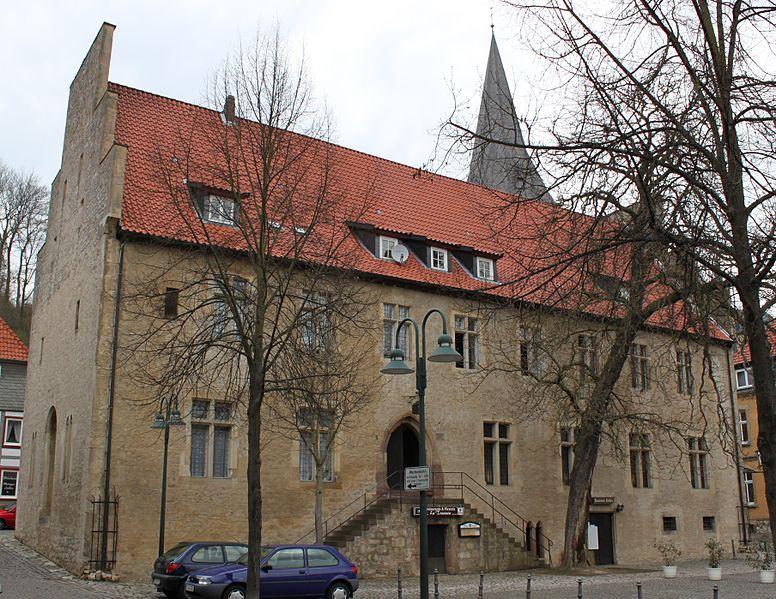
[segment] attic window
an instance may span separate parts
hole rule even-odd
[[[386,260],[392,260],[393,258],[391,252],[392,248],[398,243],[398,239],[382,236],[380,236],[379,241],[379,258]]]
[[[476,257],[476,268],[477,278],[486,281],[494,281],[494,264],[492,258]]]
[[[237,205],[234,200],[220,196],[214,195],[208,195],[204,201],[202,217],[206,222],[217,224],[232,225],[236,225],[237,215]]]
[[[431,247],[431,268],[436,270],[447,271],[448,269],[448,254],[447,250],[438,248]]]

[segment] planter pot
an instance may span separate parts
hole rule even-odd
[[[774,583],[776,573],[772,570],[760,570],[759,573],[760,583],[770,584]]]
[[[670,566],[663,566],[663,572],[664,578],[670,579],[671,578],[676,578],[677,574],[677,565],[672,565]]]
[[[721,580],[722,576],[722,571],[721,567],[713,568],[711,567],[707,567],[708,580],[715,581]]]

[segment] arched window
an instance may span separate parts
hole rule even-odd
[[[525,548],[526,552],[530,553],[532,546],[532,535],[533,529],[532,524],[530,521],[526,524],[525,533]]]
[[[42,510],[44,514],[49,514],[51,509],[53,490],[55,479],[54,475],[56,458],[57,428],[57,415],[56,410],[53,405],[49,412],[46,431],[46,454],[45,489]]]
[[[542,521],[538,521],[535,528],[535,533],[536,541],[535,545],[536,551],[536,555],[537,559],[543,559],[543,526],[541,522]]]

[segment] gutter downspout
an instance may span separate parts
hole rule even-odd
[[[747,509],[745,505],[742,484],[743,468],[742,470],[739,441],[739,433],[737,413],[737,408],[732,381],[732,369],[730,357],[730,350],[726,351],[726,359],[728,375],[728,382],[732,415],[734,447],[735,447],[734,456],[737,472],[737,481],[741,526],[741,539],[744,544],[748,544],[747,517]]]
[[[116,371],[120,312],[125,241],[122,237],[120,241],[118,260],[118,268],[116,280],[112,341],[108,395],[108,414],[107,418],[104,463],[104,478],[100,562],[100,569],[106,571],[108,561],[107,554],[109,515],[110,504],[109,500],[111,465],[112,434]]]

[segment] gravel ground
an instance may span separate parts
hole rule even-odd
[[[719,585],[719,599],[776,599],[776,585],[760,585],[756,572],[751,571],[742,560],[728,560],[723,563],[723,580],[717,583],[707,581],[704,562],[687,562],[680,564],[678,579],[665,580],[660,571],[640,571],[623,568],[609,568],[582,575],[562,575],[549,571],[532,571],[532,599],[577,599],[577,578],[582,577],[583,599],[637,599],[636,582],[642,582],[643,599],[713,599],[713,584]],[[156,592],[150,584],[111,583],[79,580],[17,541],[11,532],[1,531],[0,536],[0,581],[3,597],[18,599],[157,599]],[[483,599],[524,599],[528,571],[485,574]],[[478,599],[479,575],[440,575],[439,580],[439,599]],[[363,581],[355,599],[396,599],[396,580],[384,581]],[[403,580],[403,599],[418,598],[418,578]]]

